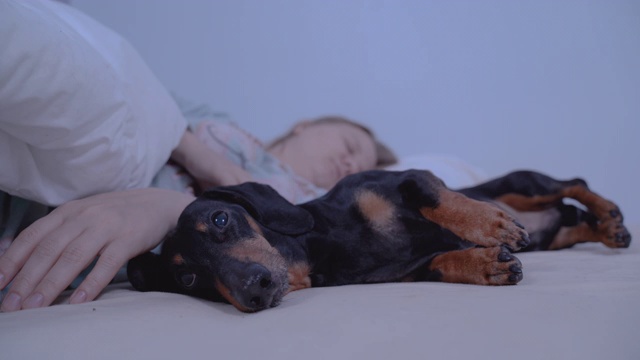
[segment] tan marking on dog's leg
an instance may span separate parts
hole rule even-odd
[[[570,247],[578,243],[589,242],[597,242],[601,241],[600,237],[585,222],[573,227],[562,227],[558,232],[549,246],[549,250],[556,250]]]
[[[469,198],[462,194],[445,189],[440,191],[439,195],[440,203],[436,208],[424,207],[420,209],[421,214],[427,219],[451,231],[458,236],[466,240],[482,246],[489,247],[506,245],[513,250],[518,250],[529,243],[528,235],[521,225],[517,224],[511,216],[495,205]]]
[[[310,266],[306,263],[297,263],[292,265],[288,269],[288,277],[289,287],[287,293],[290,292],[312,287],[310,276],[309,278],[310,270]]]
[[[617,211],[619,215],[619,209],[615,204],[595,193],[583,186],[579,185],[575,185],[562,189],[561,194],[564,197],[571,198],[581,203],[600,220],[604,221],[612,218],[611,211]]]
[[[549,250],[556,250],[570,247],[578,243],[591,242],[600,242],[609,247],[614,248],[626,247],[616,242],[614,237],[616,233],[612,234],[610,229],[607,223],[601,224],[597,224],[595,229],[585,223],[582,223],[573,227],[565,227],[561,228],[549,246]],[[622,225],[619,231],[625,236],[630,236],[624,227]]]
[[[474,284],[483,285],[510,285],[519,282],[522,278],[520,261],[514,256],[510,254],[500,247],[494,247],[490,248],[473,248],[448,252],[442,254],[435,257],[429,266],[429,270],[439,272],[442,276],[442,282]],[[503,261],[499,260],[501,252],[503,256],[508,256],[509,260]]]
[[[496,198],[495,200],[505,204],[517,211],[525,212],[546,210],[555,206],[561,201],[563,196],[561,194],[557,194],[540,196],[527,196],[513,193],[509,193]]]
[[[388,233],[394,230],[393,229],[395,212],[395,207],[390,201],[371,191],[364,190],[356,193],[356,202],[361,213],[374,230],[383,233]]]

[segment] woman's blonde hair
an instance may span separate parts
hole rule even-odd
[[[391,149],[377,139],[372,130],[365,126],[353,120],[340,116],[324,116],[305,122],[305,123],[310,125],[331,124],[347,124],[358,128],[366,132],[372,139],[374,141],[376,154],[376,168],[381,168],[395,164],[398,160],[396,156]],[[267,147],[270,148],[279,144],[294,136],[297,125],[295,125],[288,133],[273,140]]]

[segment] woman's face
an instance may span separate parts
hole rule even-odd
[[[299,175],[309,180],[319,187],[329,189],[345,176],[354,173],[374,168],[376,164],[376,155],[375,144],[371,136],[365,131],[357,126],[346,123],[303,123],[295,127],[291,135],[283,141],[278,157],[287,164]]]

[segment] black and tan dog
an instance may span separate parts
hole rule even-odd
[[[163,291],[187,294],[211,300],[229,302],[241,311],[252,312],[276,306],[287,292],[310,287],[405,281],[437,281],[489,285],[517,284],[522,278],[522,263],[511,253],[520,250],[545,250],[566,248],[581,242],[601,242],[610,247],[619,248],[628,247],[632,237],[623,225],[622,214],[616,205],[591,191],[583,180],[559,181],[535,172],[516,172],[478,186],[457,191],[450,190],[436,177],[427,171],[410,170],[403,172],[370,171],[348,176],[321,198],[296,206],[283,199],[269,186],[253,183],[215,188],[206,192],[185,209],[174,232],[166,239],[160,255],[148,253],[133,259],[128,266],[129,278],[136,289],[143,291]],[[584,205],[573,206],[562,201],[567,197]]]

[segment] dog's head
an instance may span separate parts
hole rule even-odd
[[[252,312],[276,306],[287,292],[289,285],[289,260],[278,250],[278,246],[285,246],[286,239],[310,231],[314,224],[311,214],[305,210],[288,202],[269,186],[255,183],[246,183],[241,185],[215,188],[206,192],[187,207],[180,216],[176,229],[165,240],[160,255],[147,253],[130,260],[128,267],[129,279],[135,288],[142,291],[161,291],[181,293],[216,301],[227,301],[241,311]]]

